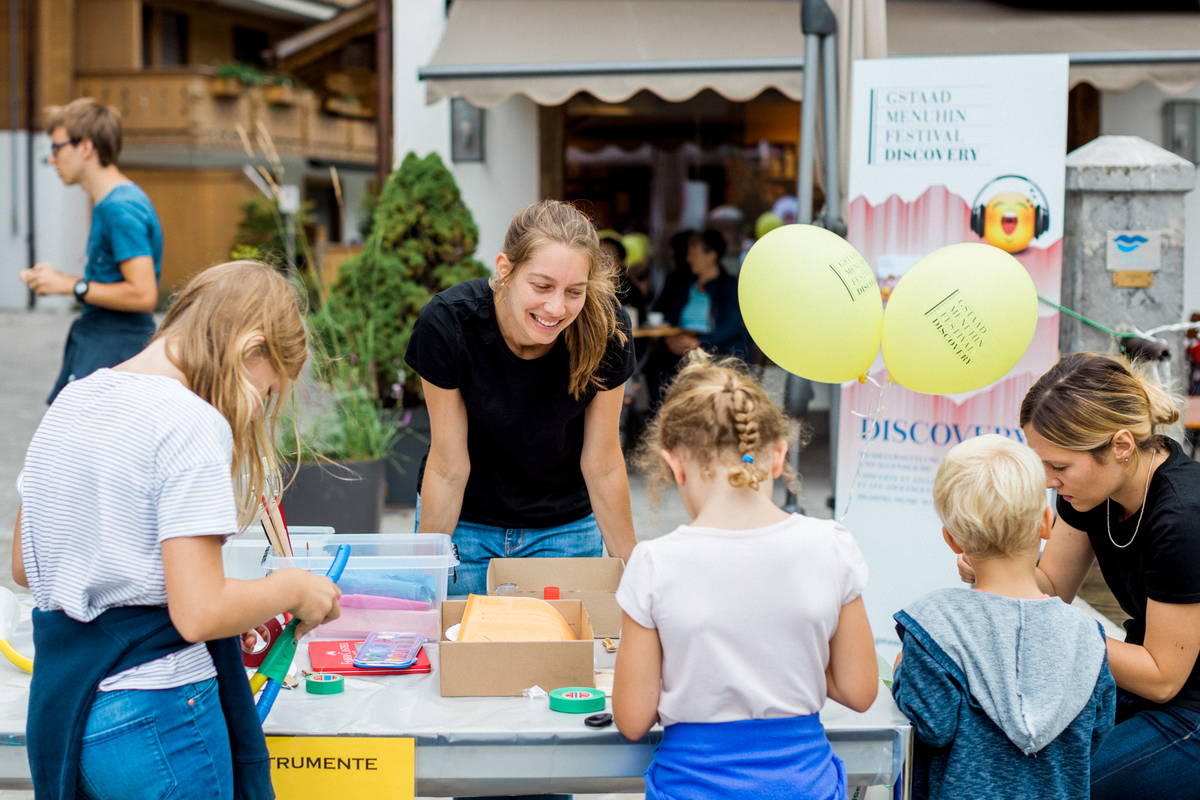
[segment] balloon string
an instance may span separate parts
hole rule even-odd
[[[869,415],[851,409],[849,414],[869,421],[873,428],[877,423],[885,407],[885,401],[889,385],[893,382],[890,377],[882,384],[867,373],[866,380],[878,389],[874,411]],[[859,479],[867,457],[872,450],[870,443],[860,450],[847,498],[846,504],[836,521],[842,524],[849,515],[859,482]]]

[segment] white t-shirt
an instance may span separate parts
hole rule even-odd
[[[660,538],[639,543],[632,555],[615,598],[636,623],[657,630],[663,650],[662,683],[658,712],[663,726],[679,722],[720,722],[808,715],[820,710],[825,700],[829,641],[836,629],[842,606],[860,596],[869,574],[861,553],[850,532],[833,522],[795,515],[777,524],[745,531],[683,526]]]
[[[39,610],[62,610],[73,619],[87,623],[112,606],[167,605],[160,543],[174,537],[233,534],[237,531],[237,513],[231,477],[232,435],[227,421],[216,409],[172,378],[104,369],[67,385],[44,416],[28,449],[19,483],[22,500],[22,555],[31,590]],[[205,644],[198,644],[107,678],[100,685],[100,690],[172,688],[216,676]]]

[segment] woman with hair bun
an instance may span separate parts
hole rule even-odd
[[[1019,419],[1027,441],[1044,462],[1048,488],[1056,490],[1058,517],[1038,566],[1038,582],[1044,592],[1072,602],[1091,564],[1097,560],[1106,582],[1127,615],[1125,642],[1108,639],[1108,659],[1119,689],[1116,725],[1093,758],[1092,798],[1170,797],[1193,796],[1200,783],[1200,523],[1200,464],[1186,457],[1178,443],[1161,433],[1179,418],[1179,402],[1154,381],[1118,357],[1083,353],[1068,355],[1035,383],[1023,401]],[[974,580],[973,568],[960,556],[960,574],[969,582]]]
[[[559,556],[601,556],[606,545],[610,555],[627,559],[635,543],[626,469],[618,435],[624,384],[635,368],[629,321],[617,302],[614,266],[602,253],[597,231],[586,216],[570,204],[549,200],[523,208],[512,220],[490,279],[471,280],[437,294],[423,309],[414,327],[405,360],[420,377],[430,415],[431,445],[421,468],[418,531],[452,533],[460,558],[451,594],[486,593],[486,569],[492,557]]]

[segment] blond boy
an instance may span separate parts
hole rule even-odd
[[[953,552],[967,555],[977,574],[974,588],[941,589],[923,598],[894,615],[903,650],[892,688],[898,706],[912,720],[917,739],[914,755],[914,797],[1085,800],[1089,795],[1090,758],[1103,736],[1112,727],[1116,689],[1108,667],[1103,631],[1081,611],[1041,593],[1034,577],[1041,539],[1049,539],[1052,517],[1046,502],[1044,469],[1037,455],[1023,444],[992,434],[965,441],[950,450],[940,465],[934,482],[934,505],[944,527],[942,535]]]

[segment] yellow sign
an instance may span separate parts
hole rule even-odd
[[[415,792],[415,752],[413,739],[393,737],[329,737],[267,736],[266,740],[271,760],[272,781],[278,800],[327,800],[331,797],[347,796],[351,790],[364,797],[386,797],[390,800],[413,800]]]

